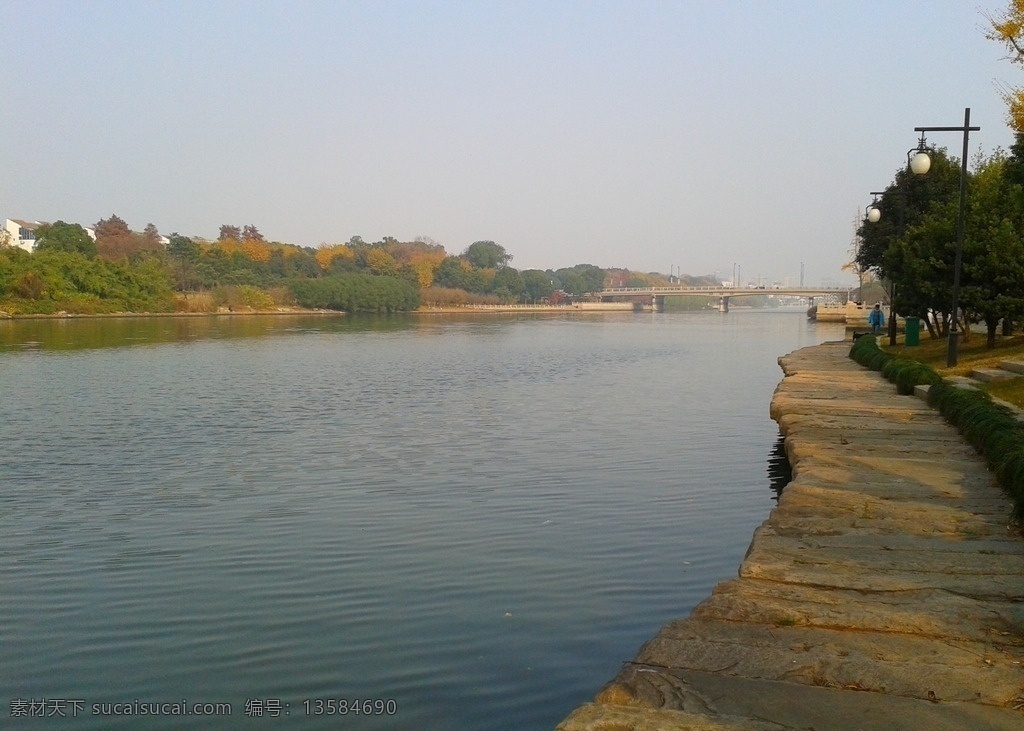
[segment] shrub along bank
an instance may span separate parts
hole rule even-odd
[[[982,455],[1013,502],[1013,519],[1019,524],[1024,523],[1024,425],[1010,408],[994,401],[989,394],[979,390],[962,388],[945,381],[930,367],[908,358],[896,356],[880,349],[874,337],[860,337],[855,341],[849,356],[861,365],[878,371],[896,385],[898,393],[911,395],[916,385],[929,385],[928,403],[939,411]]]

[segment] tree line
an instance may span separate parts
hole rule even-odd
[[[375,312],[412,310],[423,304],[441,306],[474,303],[557,303],[603,289],[607,271],[590,263],[554,270],[519,270],[511,266],[512,254],[494,241],[476,241],[458,255],[449,254],[443,246],[426,238],[404,243],[390,236],[370,243],[357,236],[342,244],[305,247],[266,240],[255,225],[222,225],[216,241],[173,233],[165,240],[152,223],[135,233],[120,216],[113,215],[96,223],[93,237],[83,226],[60,221],[38,227],[34,252],[0,245],[0,309],[12,313],[164,311],[249,307],[262,309],[279,305]],[[659,275],[629,275],[646,283]]]

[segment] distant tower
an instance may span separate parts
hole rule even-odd
[[[857,274],[859,282],[858,289],[858,302],[863,303],[863,286],[864,272],[858,261],[860,249],[862,241],[860,234],[860,229],[861,223],[864,219],[859,207],[853,221],[853,236],[849,253],[851,254],[851,261],[842,268],[845,270],[855,270]]]

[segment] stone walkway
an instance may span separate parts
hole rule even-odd
[[[771,413],[783,432],[794,476],[768,520],[757,529],[738,577],[720,584],[689,618],[669,622],[597,696],[558,725],[558,731],[737,730],[903,730],[1024,729],[1024,538],[1007,526],[1010,505],[982,461],[946,422],[920,399],[897,395],[891,383],[847,358],[850,343],[831,343],[800,350],[779,359],[785,376],[772,399]]]

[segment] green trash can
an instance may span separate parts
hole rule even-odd
[[[920,343],[920,318],[913,316],[909,316],[905,318],[905,346],[918,346]]]

